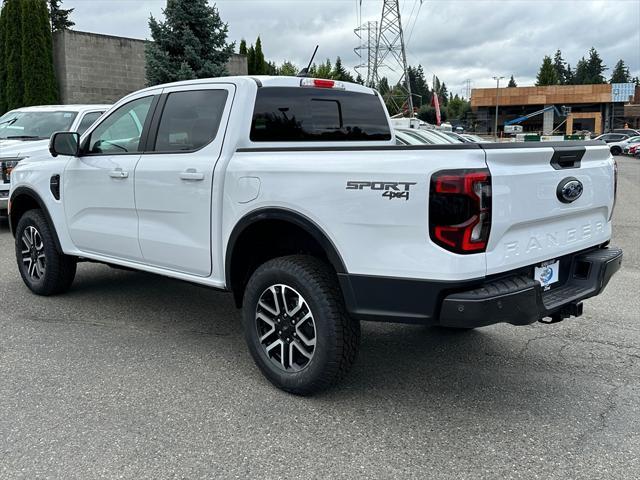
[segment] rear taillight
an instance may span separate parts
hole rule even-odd
[[[433,242],[449,251],[462,254],[480,253],[485,251],[489,237],[491,222],[491,178],[488,169],[472,170],[447,170],[434,173],[431,179],[429,215],[430,238]]]

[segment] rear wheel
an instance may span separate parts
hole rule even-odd
[[[246,288],[243,306],[243,320],[246,340],[250,351],[256,363],[266,377],[276,386],[286,391],[297,394],[310,394],[327,388],[340,380],[348,371],[355,360],[359,344],[360,329],[358,322],[347,315],[334,273],[326,264],[312,257],[302,256],[290,256],[275,259],[267,262],[255,271]]]
[[[55,244],[52,230],[41,210],[28,210],[20,219],[16,228],[15,247],[17,263],[22,279],[29,289],[37,294],[46,296],[65,292],[69,289],[74,279],[76,271],[76,259],[58,252]]]

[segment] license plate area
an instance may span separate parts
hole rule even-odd
[[[545,292],[560,280],[560,260],[550,260],[535,267],[533,277],[535,280],[539,281]]]

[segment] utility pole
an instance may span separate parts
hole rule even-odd
[[[393,71],[401,70],[401,76],[397,84],[402,85],[403,93],[400,109],[406,104],[408,109],[409,116],[413,118],[414,114],[413,101],[406,57],[404,34],[402,26],[400,13],[399,0],[383,0],[382,16],[379,26],[375,51],[375,59],[373,73],[373,80],[378,84],[381,78],[380,71],[386,69]],[[395,103],[395,99],[391,96],[391,100]]]
[[[494,76],[493,79],[496,80],[496,105],[495,112],[494,135],[494,140],[497,141],[498,139],[498,119],[499,97],[499,86],[500,80],[506,78],[502,76]]]

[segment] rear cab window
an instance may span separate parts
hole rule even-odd
[[[290,87],[264,87],[258,89],[251,126],[250,140],[254,142],[290,142],[311,141],[315,142],[358,141],[391,141],[392,135],[385,111],[378,96],[372,93],[356,92],[333,89]]]

